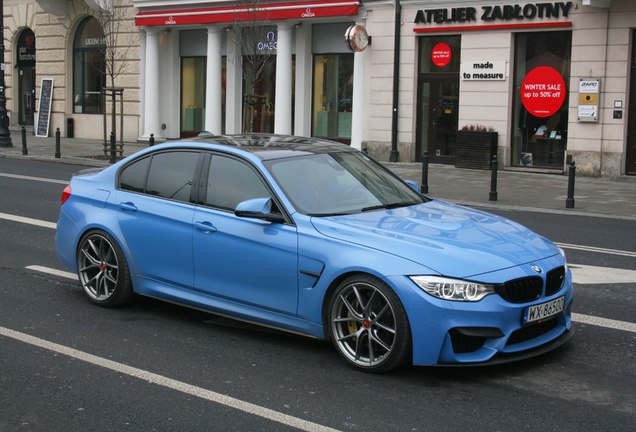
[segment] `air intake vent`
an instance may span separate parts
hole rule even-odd
[[[536,276],[513,280],[505,283],[505,284],[496,286],[496,292],[505,300],[512,303],[524,303],[533,301],[538,299],[541,297],[543,289],[543,278]]]
[[[565,267],[562,266],[554,269],[547,273],[546,280],[546,296],[550,296],[558,292],[562,288],[565,278]]]

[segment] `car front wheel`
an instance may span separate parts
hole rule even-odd
[[[335,291],[330,304],[329,315],[331,338],[337,350],[351,365],[360,370],[368,372],[384,372],[398,367],[408,362],[411,351],[411,336],[409,323],[404,308],[396,294],[383,282],[371,276],[359,275],[345,280]]]
[[[125,303],[130,300],[133,295],[132,285],[128,266],[122,250],[113,237],[103,231],[93,231],[86,234],[80,243],[77,254],[77,263],[79,280],[85,292],[91,301],[101,306],[114,307]]]

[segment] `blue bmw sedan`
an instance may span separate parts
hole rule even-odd
[[[572,278],[562,251],[551,242],[516,223],[497,216],[425,197],[367,155],[341,144],[309,138],[269,135],[207,136],[150,147],[103,170],[89,170],[74,176],[64,191],[55,242],[60,261],[77,273],[86,297],[99,306],[112,307],[126,303],[136,295],[152,297],[225,316],[330,341],[345,361],[361,371],[383,372],[405,365],[463,365],[490,364],[538,355],[562,344],[574,334],[570,315],[573,295]]]

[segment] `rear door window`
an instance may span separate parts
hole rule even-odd
[[[120,175],[120,188],[131,191],[183,202],[190,202],[192,190],[199,160],[200,152],[185,150],[159,153],[136,161],[124,168]]]

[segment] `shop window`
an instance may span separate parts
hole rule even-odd
[[[513,110],[511,165],[561,169],[564,168],[567,145],[571,42],[571,31],[559,32],[521,33],[515,35],[515,64],[514,81],[515,89]]]
[[[98,20],[93,17],[89,17],[80,24],[75,37],[73,48],[73,96],[74,100],[73,113],[102,114],[102,89],[105,85],[105,60],[104,56],[105,42],[103,30]]]
[[[354,54],[315,54],[314,59],[314,78],[312,132],[312,136],[331,139],[349,143],[351,138],[352,118],[353,72]]]
[[[204,57],[190,57],[181,59],[181,137],[195,136],[201,131],[205,129],[206,64],[208,58]]]
[[[266,55],[258,56],[254,55],[249,57],[244,56],[243,65],[243,132],[250,133],[254,132],[259,133],[274,133],[275,90],[276,68],[276,57],[272,55]]]

